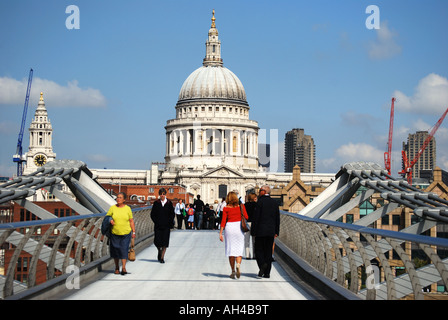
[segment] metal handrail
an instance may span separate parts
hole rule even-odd
[[[416,299],[423,299],[422,288],[440,280],[448,287],[448,261],[437,254],[437,248],[448,248],[448,239],[438,238],[395,231],[377,229],[329,220],[312,218],[298,214],[281,211],[281,222],[279,240],[301,258],[331,281],[334,281],[364,299],[403,299],[412,295]],[[48,281],[64,275],[68,266],[86,266],[109,257],[107,242],[99,230],[105,213],[32,221],[0,224],[0,245],[9,244],[10,253],[5,256],[5,275],[0,277],[1,298],[9,297],[34,287],[43,280]],[[137,242],[153,232],[153,224],[150,218],[151,207],[133,209],[136,228],[136,238]],[[409,243],[420,248],[432,263],[420,267],[416,266],[402,246]],[[394,249],[406,271],[403,275],[395,275],[385,252]],[[18,281],[16,275],[16,267],[20,257],[29,256],[26,281]],[[40,235],[36,236],[34,231],[48,225],[48,229]],[[55,228],[60,231],[55,239],[51,237]],[[23,234],[15,230],[29,229]]]
[[[23,292],[37,285],[67,274],[67,266],[85,267],[98,261],[110,258],[107,238],[100,233],[101,225],[106,213],[102,213],[22,222],[0,224],[0,247],[7,247],[3,263],[4,275],[0,275],[0,298],[6,298]],[[153,231],[153,223],[149,216],[152,207],[132,208],[136,230],[136,243],[148,237]],[[35,234],[39,227],[48,228],[38,235]],[[50,237],[56,228],[58,232],[56,237]],[[25,272],[18,274],[17,268],[21,268]],[[28,262],[18,264],[19,260]],[[19,230],[26,230],[22,234]]]
[[[439,257],[437,249],[448,249],[448,239],[373,228],[322,219],[311,218],[306,216],[282,211],[279,240],[310,265],[329,279],[337,282],[363,299],[386,299],[390,300],[411,298],[424,299],[423,288],[441,280],[448,288],[448,259]],[[428,258],[429,263],[421,267],[417,266],[403,247],[407,244],[419,248]],[[389,259],[385,253],[394,249],[401,264],[407,272],[397,276],[394,272]]]
[[[386,237],[390,237],[402,240],[407,241],[422,243],[434,246],[438,246],[448,248],[448,239],[444,238],[438,238],[422,235],[418,235],[389,230],[372,228],[358,225],[323,219],[318,219],[312,218],[298,214],[288,212],[284,211],[280,211],[282,215],[286,215],[306,221],[314,223],[323,224],[330,226],[353,231],[357,232],[366,233],[377,236]]]
[[[16,229],[23,228],[43,226],[51,224],[66,222],[70,222],[75,221],[87,219],[94,218],[104,217],[106,213],[95,213],[97,214],[84,215],[80,215],[64,217],[51,219],[37,220],[8,223],[8,222],[0,224],[0,230]]]

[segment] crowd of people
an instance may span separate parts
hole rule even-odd
[[[182,199],[179,200],[174,209],[176,216],[176,229],[183,229],[200,230],[202,229],[215,230],[219,229],[222,215],[222,209],[227,205],[224,197],[220,203],[216,200],[213,205],[204,204],[199,194],[193,204],[185,204]]]
[[[222,198],[221,202],[215,201],[213,205],[204,204],[199,194],[193,204],[185,204],[181,198],[175,206],[166,196],[166,191],[163,187],[159,191],[159,199],[154,202],[151,212],[151,218],[154,223],[154,244],[158,251],[158,262],[165,263],[165,251],[169,246],[170,232],[175,226],[179,229],[200,230],[219,230],[219,240],[225,243],[225,254],[228,258],[231,269],[230,277],[233,279],[241,277],[241,265],[243,256],[247,259],[255,259],[259,268],[258,277],[269,278],[273,259],[274,240],[279,234],[280,217],[278,203],[270,197],[270,187],[266,185],[261,187],[258,195],[251,193],[247,195],[246,202],[238,196],[238,192],[229,192],[226,197]],[[117,204],[111,207],[107,215],[112,231],[110,237],[110,252],[115,261],[116,273],[126,274],[126,262],[128,249],[131,238],[135,237],[135,226],[130,208],[124,204],[125,194],[120,193],[117,198]],[[242,226],[243,221],[248,227],[249,231],[243,231]],[[119,261],[122,261],[122,272],[119,271]]]

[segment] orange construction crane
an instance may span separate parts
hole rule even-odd
[[[389,133],[388,142],[387,144],[388,148],[387,152],[384,153],[384,157],[385,167],[388,172],[389,175],[391,175],[391,155],[392,143],[393,131],[394,111],[394,106],[395,98],[392,98],[391,107],[390,120]]]
[[[433,128],[426,139],[425,140],[422,146],[413,160],[409,163],[406,153],[403,149],[402,153],[404,169],[398,173],[403,175],[403,178],[407,176],[407,180],[409,184],[412,184],[412,169],[415,164],[419,159],[421,155],[424,151],[430,142],[436,132],[440,126],[448,112],[448,107],[446,110]]]

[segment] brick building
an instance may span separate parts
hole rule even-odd
[[[181,185],[173,184],[166,185],[154,184],[150,185],[130,184],[125,185],[121,184],[116,184],[102,183],[103,188],[111,195],[116,196],[119,192],[123,192],[127,195],[126,203],[129,205],[135,205],[140,206],[151,205],[159,196],[159,189],[164,187],[167,192],[167,198],[176,204],[180,198],[186,203],[194,203],[193,194],[186,191],[186,187]]]

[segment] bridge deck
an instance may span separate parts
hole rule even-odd
[[[309,300],[313,299],[305,290],[296,284],[278,264],[274,261],[270,279],[256,279],[258,268],[255,260],[249,260],[243,259],[241,266],[242,273],[240,279],[230,279],[230,267],[224,251],[224,243],[220,242],[218,236],[218,231],[207,231],[177,230],[171,233],[170,246],[167,250],[165,257],[166,264],[162,264],[157,261],[157,249],[152,245],[140,252],[137,256],[136,261],[127,263],[127,275],[115,275],[112,270],[104,270],[106,274],[96,281],[74,291],[65,299],[82,299],[86,300],[107,299],[184,300]]]

